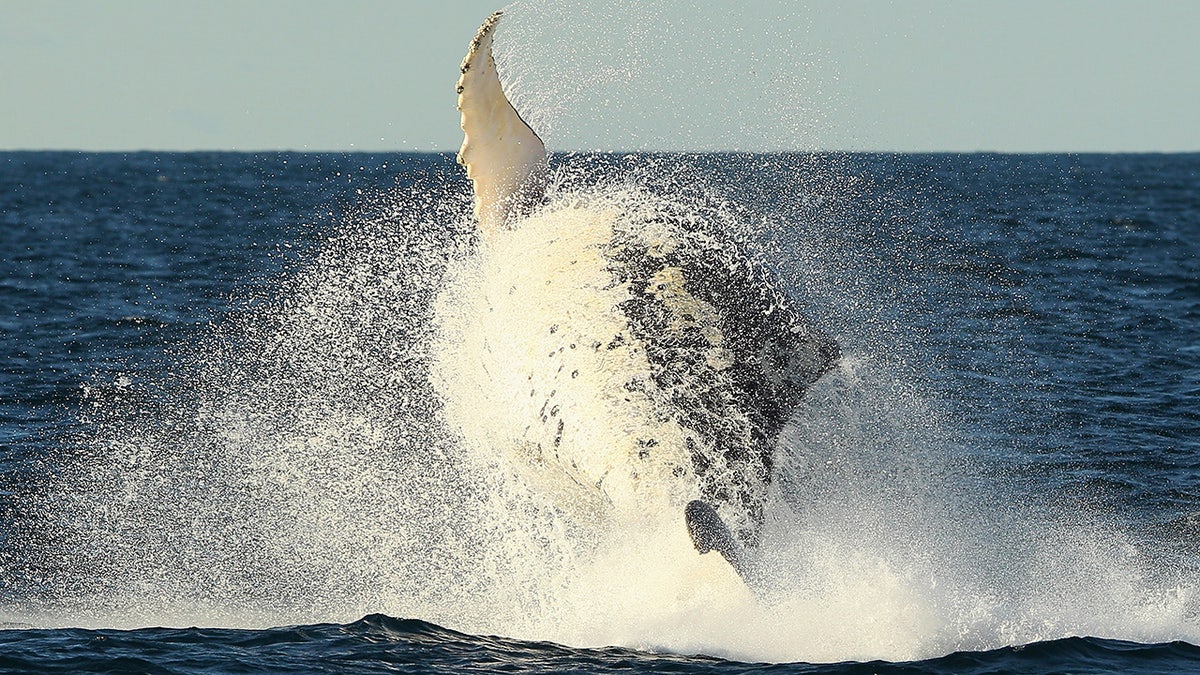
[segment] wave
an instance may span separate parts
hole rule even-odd
[[[250,672],[411,672],[585,672],[742,673],[952,673],[960,675],[1059,671],[1082,673],[1190,671],[1200,663],[1200,647],[1182,642],[1142,644],[1113,640],[1074,637],[982,652],[957,652],[936,659],[894,663],[880,661],[823,665],[799,663],[773,665],[612,647],[597,649],[575,648],[558,644],[462,633],[429,622],[373,614],[348,624],[315,624],[256,630],[200,628],[146,628],[134,630],[38,629],[0,630],[0,672],[111,672],[115,670],[166,673],[227,671]]]

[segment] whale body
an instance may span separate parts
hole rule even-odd
[[[503,447],[511,463],[578,511],[612,510],[633,514],[666,508],[685,521],[698,550],[718,549],[732,562],[757,544],[780,431],[814,382],[837,364],[840,349],[831,337],[814,327],[760,265],[685,204],[632,191],[543,204],[548,174],[545,145],[506,98],[491,51],[500,11],[486,19],[467,51],[457,86],[464,139],[458,158],[472,181],[481,252],[473,288],[452,301],[460,318],[454,343],[462,345],[443,368],[473,393],[471,403],[460,403],[459,419],[489,418],[465,434],[481,445]]]

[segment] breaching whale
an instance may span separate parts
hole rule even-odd
[[[676,509],[700,553],[717,549],[745,579],[748,575],[747,550],[757,546],[780,431],[814,382],[838,363],[838,344],[806,319],[766,272],[737,245],[673,201],[631,203],[618,198],[586,204],[543,205],[549,172],[545,145],[505,96],[491,50],[501,11],[486,19],[470,44],[456,87],[464,139],[458,158],[472,182],[480,245],[489,249],[475,306],[458,311],[473,313],[482,327],[461,339],[477,345],[463,370],[479,377],[467,388],[480,391],[487,402],[467,412],[466,417],[495,406],[504,410],[481,443],[510,447],[513,461],[584,509],[611,507],[633,513],[656,508]]]

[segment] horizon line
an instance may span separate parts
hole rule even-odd
[[[1188,150],[1135,149],[1131,150],[1078,149],[1018,150],[979,149],[965,150],[939,149],[910,149],[900,150],[878,149],[702,149],[560,149],[547,151],[552,155],[598,154],[620,155],[659,154],[701,155],[706,154],[729,155],[773,155],[796,154],[836,155],[840,154],[917,155],[967,155],[971,154],[1010,155],[1172,155],[1200,154],[1200,148]],[[0,148],[0,153],[140,154],[183,154],[216,153],[239,154],[385,154],[438,155],[456,155],[458,150],[368,149],[259,148],[255,149],[231,148],[194,148],[188,149],[172,148],[100,149],[46,147],[42,148]]]

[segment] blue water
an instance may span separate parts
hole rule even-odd
[[[736,216],[747,242],[821,326],[839,338],[850,365],[815,394],[779,480],[795,521],[781,525],[819,573],[803,571],[773,620],[801,607],[800,627],[748,641],[731,615],[729,640],[688,632],[689,614],[680,610],[611,634],[602,613],[559,612],[553,599],[497,591],[514,568],[485,566],[488,524],[473,514],[488,498],[469,471],[412,476],[434,456],[455,457],[428,383],[425,355],[438,291],[470,248],[468,188],[451,156],[406,154],[0,153],[0,621],[4,672],[70,672],[579,670],[853,672],[1154,672],[1200,668],[1200,558],[1200,243],[1200,155],[643,155],[557,158],[592,180],[631,179]]]
[[[158,673],[189,672],[511,672],[796,673],[987,673],[1010,672],[1159,672],[1194,669],[1200,648],[1183,642],[1155,645],[1091,638],[1069,638],[1022,647],[970,653],[962,652],[910,665],[876,662],[817,665],[737,663],[709,657],[646,653],[621,648],[577,649],[544,642],[519,641],[498,637],[463,634],[425,622],[372,615],[348,625],[322,624],[259,630],[146,628],[132,631],[70,629],[7,631],[1,636],[0,672],[135,672]]]

